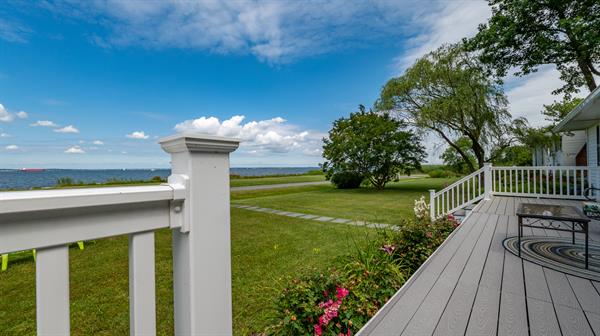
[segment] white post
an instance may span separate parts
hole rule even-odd
[[[162,148],[171,155],[172,174],[180,174],[189,176],[189,188],[183,208],[185,222],[189,232],[182,232],[178,229],[173,230],[173,273],[175,328],[175,335],[232,335],[231,259],[230,244],[230,213],[229,154],[239,146],[239,140],[198,134],[180,134],[159,140]]]
[[[491,196],[492,192],[492,164],[490,163],[484,163],[484,168],[483,172],[484,178],[484,198],[485,200],[489,200]]]
[[[435,220],[435,191],[434,189],[430,189],[429,191],[430,195],[430,217],[432,221]]]

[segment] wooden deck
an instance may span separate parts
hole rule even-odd
[[[519,258],[504,249],[502,242],[505,238],[517,235],[517,218],[514,211],[520,202],[542,203],[579,204],[575,201],[507,197],[494,197],[490,200],[481,202],[470,216],[445,242],[394,297],[380,311],[362,331],[360,335],[409,335],[413,336],[428,335],[600,335],[600,283],[587,280],[546,268]],[[545,235],[550,236],[565,235],[569,237],[570,233],[538,229],[524,228],[524,235]],[[597,221],[590,225],[590,242],[600,242],[600,226]]]

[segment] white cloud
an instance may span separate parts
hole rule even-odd
[[[12,137],[10,134],[6,133],[0,133],[0,138],[7,138]]]
[[[99,46],[109,48],[116,46],[139,45],[155,48],[183,48],[207,50],[218,53],[249,53],[270,62],[282,62],[296,57],[324,53],[333,50],[370,44],[393,43],[394,39],[404,34],[410,28],[407,18],[420,8],[412,0],[396,1],[385,0],[361,1],[332,0],[327,2],[319,1],[217,1],[209,0],[187,1],[113,1],[84,2],[63,9],[60,5],[50,6],[64,14],[88,18],[90,22],[100,22],[108,28],[105,35],[93,35],[91,40]]]
[[[134,139],[147,139],[151,136],[145,134],[145,132],[143,131],[135,131],[131,133],[126,135],[127,138]]]
[[[4,105],[0,104],[0,122],[7,122],[5,123],[11,122],[15,120],[15,117],[22,119],[27,118],[28,116],[27,112],[21,111],[14,113],[9,112],[4,106]]]
[[[93,143],[95,145],[104,145],[104,142],[100,140],[94,140]]]
[[[79,130],[75,127],[73,125],[69,125],[62,128],[56,129],[55,128],[54,132],[61,133],[79,133]]]
[[[17,150],[20,148],[16,145],[9,145],[4,148],[7,150]]]
[[[524,77],[508,77],[506,86],[510,88],[506,91],[510,104],[510,111],[514,117],[524,117],[529,121],[532,126],[543,126],[549,123],[541,113],[543,109],[543,105],[547,105],[557,101],[562,100],[562,96],[552,95],[552,91],[560,87],[565,84],[560,79],[560,73],[552,66],[542,66],[537,72]],[[589,93],[585,89],[573,96],[585,97]]]
[[[85,154],[86,152],[79,146],[72,146],[64,151],[64,153],[71,154]]]
[[[40,120],[30,124],[30,126],[35,127],[58,127],[60,126],[52,121],[46,120]]]
[[[14,115],[8,112],[2,104],[0,104],[0,122],[12,122],[14,119]]]
[[[444,44],[454,43],[459,42],[462,38],[474,36],[477,32],[477,28],[480,23],[485,23],[491,15],[491,11],[486,1],[448,1],[442,3],[443,5],[436,10],[435,9],[425,14],[417,15],[413,18],[413,22],[419,30],[419,34],[407,41],[409,47],[408,51],[397,58],[398,66],[400,70],[404,70],[415,62],[415,60],[427,53],[436,49]]]
[[[0,39],[10,42],[21,43],[27,42],[28,36],[32,32],[29,28],[15,21],[9,21],[3,18],[0,18]]]
[[[323,134],[304,130],[299,130],[297,126],[287,123],[285,119],[278,117],[266,120],[244,122],[245,116],[237,115],[221,122],[217,117],[201,117],[197,119],[187,120],[175,126],[175,130],[179,132],[195,132],[221,136],[237,138],[242,140],[242,146],[248,154],[287,153],[293,151],[313,151],[320,148],[322,144],[321,141]]]

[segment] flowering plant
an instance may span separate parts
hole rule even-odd
[[[384,250],[380,248],[381,240],[369,242],[369,246],[357,250],[355,254],[339,258],[338,262],[344,267],[337,269],[330,269],[326,272],[319,273],[293,280],[289,286],[285,289],[277,301],[277,315],[279,322],[269,327],[264,333],[271,335],[305,335],[328,336],[350,336],[357,332],[400,287],[404,283],[405,277],[395,260]]]
[[[421,198],[417,200],[415,200],[414,211],[415,216],[417,220],[422,221],[428,219],[429,213],[429,207],[426,202],[424,196],[421,196]]]

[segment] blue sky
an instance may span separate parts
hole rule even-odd
[[[382,85],[391,77],[398,74],[416,58],[444,43],[454,42],[475,32],[477,25],[490,15],[485,1],[307,1],[244,1],[234,2],[200,1],[195,2],[103,1],[74,2],[68,1],[30,3],[10,2],[0,10],[0,168],[40,167],[95,168],[167,167],[169,160],[157,144],[157,138],[181,131],[195,131],[243,138],[243,146],[231,156],[233,166],[314,166],[320,162],[321,140],[334,120],[355,110],[358,104],[372,105]],[[554,98],[548,93],[560,85],[554,69],[545,68],[528,78],[508,78],[507,89],[514,116],[527,116],[533,124],[540,123],[539,109]],[[443,146],[439,139],[426,137],[431,162],[436,162]]]

